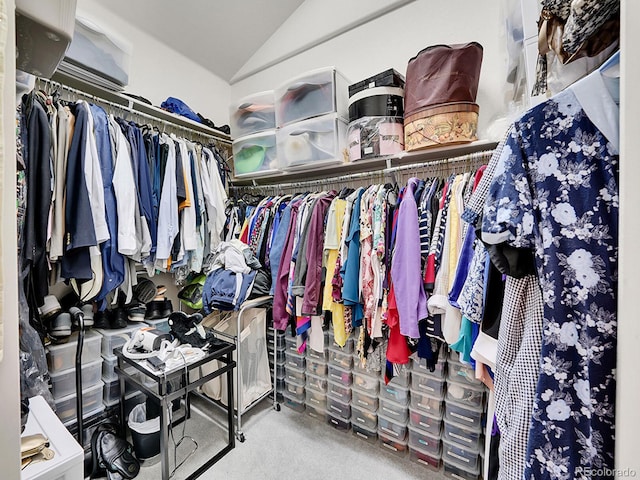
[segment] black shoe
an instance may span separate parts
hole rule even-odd
[[[151,320],[166,318],[170,316],[173,311],[172,306],[171,300],[165,299],[166,300],[159,301],[155,300],[147,303],[146,308],[145,318]]]
[[[94,314],[94,325],[93,323],[94,328],[106,329],[110,329],[109,318],[109,312],[105,310],[106,311],[99,311]]]
[[[128,316],[126,311],[123,307],[119,307],[111,311],[110,322],[110,329],[119,329],[127,327],[127,320]]]

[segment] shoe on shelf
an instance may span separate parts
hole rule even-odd
[[[67,312],[62,312],[50,319],[49,326],[49,336],[57,339],[61,337],[69,337],[71,334],[71,330],[72,322],[71,315]]]
[[[145,319],[145,315],[146,309],[145,305],[139,304],[141,305],[135,305],[128,307],[127,312],[128,320],[134,322],[143,322]]]
[[[99,311],[94,314],[94,320],[93,327],[101,329],[109,329],[110,325],[109,324],[109,311],[105,310],[106,311]]]
[[[93,304],[89,303],[82,306],[81,309],[83,313],[84,317],[84,324],[85,328],[90,328],[94,326],[94,317]]]
[[[111,313],[109,321],[111,329],[121,329],[127,327],[127,321],[128,317],[127,313],[125,309],[121,307],[118,307],[111,311]]]
[[[171,314],[173,312],[171,300],[166,299],[162,300],[154,300],[147,303],[146,308],[145,318],[151,320],[161,319],[164,318],[168,318]]]
[[[61,306],[57,298],[53,295],[48,295],[44,297],[44,303],[38,310],[42,319],[49,318],[57,314],[61,311]]]

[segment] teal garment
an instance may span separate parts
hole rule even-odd
[[[473,326],[474,324],[465,316],[463,316],[461,322],[459,337],[458,341],[451,345],[450,346],[451,349],[460,353],[460,359],[465,362],[469,363],[473,362],[470,355],[477,333],[474,337]]]

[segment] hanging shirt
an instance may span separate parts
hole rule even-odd
[[[427,302],[422,280],[419,227],[417,206],[414,196],[414,189],[417,185],[417,179],[411,178],[408,182],[404,196],[399,209],[397,224],[397,233],[391,269],[391,275],[395,288],[398,309],[400,320],[400,334],[413,338],[419,338],[418,322],[427,317]]]
[[[166,262],[171,256],[171,250],[179,228],[178,203],[176,179],[176,175],[175,171],[176,167],[175,143],[171,137],[163,134],[160,139],[161,143],[169,146],[164,178],[162,184],[162,192],[159,206],[158,229],[158,242],[156,252],[156,265],[162,266],[166,269]]]
[[[343,285],[342,294],[344,305],[353,307],[352,324],[355,328],[361,326],[364,314],[359,292],[360,238],[360,205],[362,196],[364,192],[364,188],[359,188],[354,194],[353,207],[350,218],[350,223],[347,237],[346,238],[346,255],[342,257],[344,262],[341,274],[343,281]]]
[[[538,275],[544,301],[543,337],[539,375],[527,450],[524,478],[556,478],[560,465],[568,478],[581,477],[585,468],[614,469],[614,422],[616,346],[618,207],[618,108],[608,91],[600,74],[596,71],[568,89],[529,111],[517,122],[502,151],[484,211],[483,240],[495,244],[506,243],[512,247],[535,250]]]

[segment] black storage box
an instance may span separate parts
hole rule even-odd
[[[357,93],[366,89],[383,86],[404,88],[405,82],[405,77],[394,69],[389,69],[349,86],[349,97],[350,97]]]

